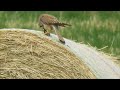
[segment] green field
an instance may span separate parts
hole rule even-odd
[[[54,15],[54,16],[58,17],[59,20],[65,22],[72,24],[72,27],[62,28],[61,32],[64,37],[67,38],[74,40],[77,42],[82,42],[86,44],[90,44],[91,46],[96,47],[99,49],[100,49],[105,52],[118,57],[119,59],[120,57],[120,12],[114,11],[95,11],[97,12],[89,11],[51,11],[0,11],[0,28],[19,28],[30,29],[41,30],[38,25],[38,18],[40,14],[46,13]]]

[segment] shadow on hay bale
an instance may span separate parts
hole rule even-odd
[[[4,31],[0,30],[0,78],[15,79],[79,79],[96,78],[95,76],[85,64],[77,57],[72,53],[63,47],[48,39],[43,37],[39,37],[36,35],[32,33],[23,31],[13,31],[7,30],[9,31]]]

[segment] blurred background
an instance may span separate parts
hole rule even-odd
[[[120,58],[120,11],[0,11],[0,28],[21,28],[28,29],[41,30],[38,25],[38,19],[40,15],[41,14],[45,13],[53,15],[58,18],[61,22],[65,22],[70,24],[72,25],[71,27],[61,28],[61,31],[60,31],[63,37],[73,40],[79,43],[79,42],[82,43],[89,45],[90,45],[93,47],[95,47],[100,50],[111,55],[119,58],[118,61]]]

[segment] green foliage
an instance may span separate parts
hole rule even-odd
[[[0,28],[25,28],[30,29],[41,30],[38,25],[38,18],[40,14],[46,13],[51,14],[57,17],[60,21],[65,22],[72,24],[72,26],[71,27],[61,28],[62,29],[61,32],[64,37],[67,38],[74,40],[75,40],[78,42],[84,42],[85,44],[89,44],[88,43],[94,47],[96,47],[99,49],[103,48],[103,47],[107,46],[107,48],[103,49],[103,51],[116,56],[120,57],[120,12],[118,11],[0,11]]]

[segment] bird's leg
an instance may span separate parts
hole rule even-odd
[[[58,26],[53,26],[53,28],[55,31],[55,32],[57,35],[61,43],[65,44],[65,41],[61,35],[59,31],[59,30]]]
[[[50,33],[46,30],[44,30],[44,34],[48,36],[50,36]]]
[[[45,35],[50,36],[50,34],[48,30],[46,30],[43,26],[44,33]]]

